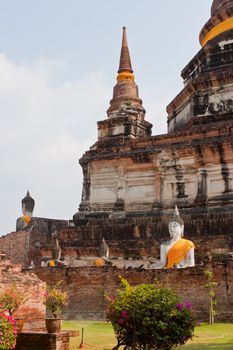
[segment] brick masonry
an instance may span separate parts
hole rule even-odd
[[[62,250],[62,259],[69,262],[69,259],[76,261],[81,258],[98,256],[99,252],[99,245],[104,237],[110,249],[110,257],[128,257],[132,256],[143,257],[154,257],[159,258],[160,243],[169,239],[167,223],[169,216],[154,215],[150,217],[130,217],[120,220],[111,220],[105,217],[100,217],[89,219],[89,225],[82,227],[70,227],[67,225],[58,229],[57,237]],[[191,239],[195,243],[196,249],[195,253],[197,262],[203,261],[207,255],[212,254],[233,252],[233,237],[232,232],[233,222],[232,220],[233,216],[231,211],[219,214],[218,212],[212,211],[207,214],[198,212],[195,216],[186,211],[182,210],[181,215],[185,222],[185,237]],[[51,259],[52,255],[51,248],[51,233],[48,229],[50,219],[36,219],[35,223],[26,230],[13,233],[0,237],[0,251],[5,253],[7,258],[16,264],[20,263],[26,269],[32,260],[38,268],[41,264],[42,260]]]
[[[0,238],[1,244],[0,251],[5,253],[7,256],[13,263],[27,265],[28,263],[29,242],[30,240],[30,231],[25,230],[23,231],[10,233],[4,236],[4,240],[1,236]]]
[[[14,284],[24,293],[25,297],[25,301],[20,305],[19,309],[12,315],[16,318],[22,318],[25,320],[24,329],[26,331],[39,331],[44,330],[44,321],[46,313],[45,310],[45,306],[43,303],[43,297],[45,293],[46,289],[46,284],[37,277],[34,273],[30,272],[23,272],[20,265],[13,264],[9,261],[4,261],[0,263],[0,287],[4,288]]]
[[[130,268],[126,269],[119,269],[112,267],[102,267],[98,268],[94,267],[71,268],[45,269],[36,269],[36,272],[40,279],[49,283],[54,283],[63,279],[64,289],[68,291],[69,297],[69,307],[63,311],[63,319],[105,319],[105,313],[106,307],[105,294],[114,295],[120,283],[119,278],[120,275],[125,278],[134,285],[141,283],[153,283],[156,279],[165,285],[173,287],[184,299],[192,302],[195,311],[199,320],[204,321],[208,321],[208,298],[207,293],[204,287],[206,280],[204,276],[204,271],[208,269],[213,269],[214,277],[218,284],[216,290],[218,305],[217,307],[218,311],[217,321],[233,321],[233,316],[232,312],[233,304],[233,275],[232,271],[233,265],[233,260],[227,259],[216,258],[213,262],[208,262],[203,266],[181,270],[156,270],[134,269]]]
[[[17,337],[17,341],[16,345],[15,350],[28,350],[29,348],[29,343],[30,345],[30,350],[69,350],[70,348],[69,343],[70,345],[70,336],[69,332],[63,332],[58,334],[38,333],[20,333]],[[76,337],[78,334],[78,332],[76,332]]]

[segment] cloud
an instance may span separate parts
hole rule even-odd
[[[34,62],[15,63],[2,53],[0,57],[0,157],[1,162],[0,173],[0,208],[1,214],[0,235],[15,230],[15,224],[17,217],[21,216],[21,200],[29,189],[36,203],[34,212],[34,216],[62,219],[71,219],[73,215],[78,209],[80,202],[83,177],[81,168],[77,161],[82,155],[97,139],[96,121],[105,119],[112,89],[101,72],[90,73],[78,80],[61,82],[59,74],[66,62],[60,60],[52,61],[42,58]],[[145,102],[144,105],[148,112],[146,119],[154,124],[154,134],[166,133],[166,116],[165,111],[167,88],[159,96],[152,85],[144,83],[140,93]],[[55,84],[53,78],[60,83]]]
[[[17,64],[9,59],[4,54],[0,54],[0,157],[1,161],[0,174],[0,182],[1,192],[0,201],[1,217],[0,234],[4,234],[15,228],[16,218],[21,215],[21,200],[29,189],[36,202],[34,214],[38,216],[70,219],[77,209],[80,201],[82,181],[82,175],[78,160],[81,156],[97,139],[96,121],[105,118],[104,114],[108,103],[107,98],[111,89],[100,72],[86,75],[78,81],[68,81],[55,85],[51,83],[54,71],[58,72],[58,67],[60,63],[41,59],[35,62]]]

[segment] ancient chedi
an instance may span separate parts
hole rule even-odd
[[[61,258],[98,257],[100,245],[104,237],[109,248],[109,258],[120,256],[159,257],[161,243],[169,239],[169,234],[167,222],[176,204],[185,223],[185,237],[195,243],[195,256],[203,257],[210,252],[233,252],[233,88],[233,0],[215,0],[212,5],[210,20],[205,24],[200,34],[201,49],[183,70],[184,88],[167,107],[168,119],[168,134],[151,136],[152,126],[146,119],[146,115],[133,72],[125,28],[123,34],[119,68],[115,87],[106,118],[98,122],[98,141],[79,159],[83,170],[83,190],[80,206],[72,221],[53,220],[33,217],[29,226],[15,234],[14,242],[18,239],[28,248],[23,250],[24,258],[22,262],[28,266],[31,260],[39,267],[43,259],[51,258],[51,247],[52,233],[57,229],[57,238],[62,251]],[[20,255],[11,248],[12,241],[11,234],[0,238],[0,250],[8,254],[11,260]]]
[[[151,124],[145,120],[145,112],[135,83],[124,27],[119,70],[116,84],[107,114],[107,119],[98,122],[98,141],[79,159],[83,169],[84,179],[82,199],[78,213],[74,215],[74,222],[78,225],[94,222],[95,226],[101,225],[101,231],[105,238],[109,230],[109,219],[122,219],[116,231],[125,237],[132,224],[139,225],[143,236],[149,225],[153,238],[166,235],[167,229],[163,221],[177,203],[185,222],[188,235],[200,236],[232,233],[233,221],[233,135],[233,4],[231,0],[219,1],[213,1],[210,19],[202,29],[200,35],[201,49],[183,70],[184,88],[167,108],[168,116],[168,135],[151,136]]]
[[[219,320],[232,322],[232,260],[229,253],[233,251],[233,65],[233,0],[214,0],[211,12],[211,18],[203,28],[200,35],[201,49],[182,72],[184,88],[168,107],[168,134],[156,136],[151,135],[152,126],[145,118],[145,112],[134,76],[124,27],[120,62],[117,80],[106,118],[98,123],[98,141],[79,159],[84,173],[82,198],[79,209],[70,222],[33,217],[27,227],[0,238],[0,248],[13,262],[18,261],[27,267],[32,259],[36,267],[34,271],[46,282],[63,280],[69,294],[71,306],[64,317],[72,319],[80,317],[105,317],[104,290],[110,295],[117,286],[119,273],[133,283],[151,283],[157,275],[162,282],[174,285],[179,281],[181,295],[192,302],[200,320],[208,313],[208,301],[206,292],[201,287],[206,283],[203,273],[211,264],[209,253],[222,253],[213,259],[213,268],[217,283],[217,299],[221,300],[218,309]],[[166,267],[169,246],[176,233],[179,238],[183,236],[183,222],[176,217],[168,227],[168,222],[174,210],[176,204],[184,223],[184,237],[195,244],[195,266],[184,272],[173,268],[168,274],[166,270],[156,270],[161,248],[161,267]],[[55,230],[61,251],[61,259],[67,264],[58,269],[39,267],[53,257],[52,245]],[[101,268],[103,262],[114,261],[114,257],[129,258],[137,258],[138,268],[130,268],[117,266]],[[189,267],[194,265],[193,245],[189,242],[186,257]],[[175,267],[184,267],[183,262],[173,259]],[[143,262],[151,264],[145,272]],[[97,256],[103,257],[97,260],[100,264],[93,265]],[[93,261],[92,266],[83,264],[87,261]],[[100,246],[104,237],[107,246]]]
[[[124,26],[123,31],[122,44],[118,74],[117,79],[117,83],[113,91],[113,98],[110,102],[110,106],[107,112],[108,118],[98,122],[98,143],[92,147],[90,152],[84,155],[80,162],[83,168],[84,180],[82,199],[80,210],[89,213],[90,211],[105,212],[110,212],[115,208],[120,208],[124,200],[123,178],[125,174],[119,175],[120,165],[124,159],[120,160],[116,162],[114,157],[111,157],[112,152],[117,152],[124,144],[124,140],[135,139],[145,137],[150,137],[152,126],[149,122],[145,121],[145,110],[142,105],[142,101],[139,96],[138,88],[135,82],[131,62],[126,35],[126,29]],[[99,149],[104,150],[104,156],[100,163],[98,158],[96,158]],[[110,162],[102,163],[108,153],[110,157]]]
[[[175,131],[189,130],[191,131],[200,130],[198,125],[202,124],[202,128],[208,124],[207,130],[213,127],[213,123],[220,122],[220,125],[215,124],[214,127],[220,127],[230,124],[225,122],[232,119],[233,103],[232,70],[232,65],[233,61],[232,54],[233,37],[232,33],[233,27],[233,4],[231,0],[217,0],[213,2],[211,13],[211,17],[200,32],[200,41],[202,48],[189,64],[182,71],[185,87],[181,92],[171,103],[167,108],[168,114],[168,132],[171,133]],[[221,164],[228,162],[228,161],[219,160]]]

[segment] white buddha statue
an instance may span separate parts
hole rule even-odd
[[[179,211],[176,205],[173,218],[169,222],[168,226],[171,239],[165,243],[161,244],[160,251],[160,262],[155,264],[155,269],[163,268],[167,268],[167,269],[175,267],[178,268],[182,268],[191,267],[195,266],[194,251],[195,247],[192,241],[183,238],[184,226],[184,221],[180,218]]]
[[[99,250],[99,254],[101,258],[105,258],[108,259],[109,257],[109,248],[104,238],[103,237],[102,243],[100,245]]]

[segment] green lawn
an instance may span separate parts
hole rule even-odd
[[[63,330],[80,330],[80,336],[75,338],[71,338],[71,350],[77,350],[80,344],[81,340],[81,329],[84,328],[84,349],[91,350],[110,350],[116,345],[116,341],[114,335],[111,324],[103,322],[93,321],[63,321]],[[177,348],[177,350],[233,350],[233,324],[216,324],[212,326],[206,325],[202,325],[196,328],[195,336],[193,340],[188,343],[184,346]]]
[[[207,325],[203,325],[196,328],[195,336],[192,341],[191,341],[186,345],[177,349],[192,350],[233,350],[233,324],[216,324],[211,326]]]

